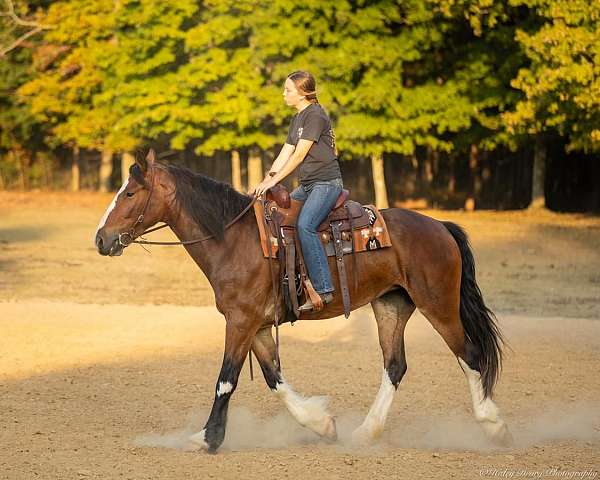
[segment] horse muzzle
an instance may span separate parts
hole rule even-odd
[[[96,246],[98,253],[104,256],[121,256],[126,245],[120,241],[120,236],[112,235],[108,238],[104,235],[99,232],[96,236]]]

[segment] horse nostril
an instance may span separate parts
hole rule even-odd
[[[102,237],[98,234],[96,237],[96,245],[98,250],[102,250],[103,246],[103,242]]]

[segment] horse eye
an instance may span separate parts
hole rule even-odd
[[[135,193],[136,192],[128,192],[126,193],[127,197],[130,197],[128,198],[132,197]]]

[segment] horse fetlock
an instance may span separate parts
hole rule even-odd
[[[216,452],[223,442],[224,436],[224,428],[223,431],[218,429],[214,430],[209,428],[205,428],[199,432],[188,437],[192,450],[203,450],[209,453],[216,453]]]
[[[505,447],[509,447],[514,444],[514,440],[512,435],[505,422],[501,420],[493,422],[481,422],[482,427],[487,435],[493,443],[499,446]]]
[[[474,411],[475,417],[478,422],[495,424],[498,423],[504,423],[500,417],[500,413],[498,408],[494,402],[491,399],[487,398],[478,404],[474,405]]]
[[[202,429],[201,431],[188,437],[190,443],[194,450],[208,450],[209,446],[206,440],[206,429]]]
[[[383,431],[383,425],[378,423],[370,422],[365,422],[352,432],[352,443],[356,445],[367,445],[371,443],[375,440],[380,437]]]

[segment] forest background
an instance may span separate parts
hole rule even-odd
[[[558,211],[600,211],[600,1],[581,0],[300,0],[179,0],[175,2],[156,0],[0,0],[0,189],[56,189],[112,191],[121,184],[137,149],[155,147],[166,162],[179,163],[245,190],[259,182],[282,146],[293,111],[281,99],[285,77],[296,69],[308,70],[316,76],[319,101],[332,117],[345,183],[357,200],[388,206],[507,209],[545,206]]]

